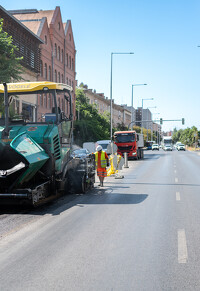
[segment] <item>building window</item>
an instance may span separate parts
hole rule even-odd
[[[58,83],[60,83],[60,72],[58,72]]]
[[[45,62],[44,69],[44,78],[47,79],[47,64]]]
[[[62,111],[64,111],[64,100],[62,98]]]
[[[57,59],[57,44],[55,44],[55,56]]]
[[[60,26],[60,22],[58,22],[58,28],[60,31],[61,24]]]
[[[57,70],[55,70],[55,79],[54,77],[56,83],[57,81]]]
[[[40,97],[40,105],[43,106],[43,94],[41,94]]]
[[[61,82],[64,83],[64,78],[63,73],[61,77]]]
[[[71,80],[69,80],[69,84],[71,87]]]
[[[61,61],[63,64],[63,50],[62,48],[61,55]]]
[[[66,78],[66,83],[68,86],[68,78]]]
[[[58,45],[58,59],[60,62],[60,47]]]
[[[43,63],[44,62],[40,61],[40,76],[43,77]]]
[[[50,110],[51,106],[51,94],[49,94],[48,99],[48,107]]]
[[[69,34],[69,39],[71,42],[71,34]]]
[[[44,41],[46,45],[47,43],[47,36],[45,34]]]
[[[68,54],[66,54],[66,64],[68,68]]]
[[[69,67],[71,70],[71,56],[69,56]]]
[[[49,66],[49,78],[48,78],[50,82],[51,80],[51,66]]]
[[[58,99],[58,107],[60,107],[60,96]]]
[[[74,59],[72,57],[72,69],[74,72]]]
[[[47,94],[44,94],[44,107],[47,107]]]

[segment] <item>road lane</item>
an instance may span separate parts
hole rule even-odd
[[[98,188],[86,195],[73,196],[72,200],[66,197],[62,198],[54,209],[39,217],[19,230],[5,237],[0,240],[0,281],[2,290],[196,290],[200,287],[199,278],[200,259],[198,241],[200,234],[197,223],[200,218],[198,207],[199,198],[198,169],[200,165],[200,159],[190,153],[168,152],[160,151],[156,153],[146,152],[144,161],[129,161],[129,168],[123,171],[125,178],[121,180],[112,177],[106,179],[104,188]],[[183,264],[178,263],[185,253],[187,249],[187,261]],[[182,200],[177,203],[175,196],[178,191]],[[195,168],[196,174],[188,176],[187,169],[191,173]],[[177,174],[173,172],[176,164]],[[174,183],[177,176],[178,182]]]

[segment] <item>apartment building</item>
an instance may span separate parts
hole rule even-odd
[[[88,89],[87,85],[86,85],[81,89],[83,89],[85,94],[88,99],[88,101],[91,105],[95,105],[98,110],[99,113],[102,114],[106,112],[109,112],[110,114],[110,100],[109,98],[104,96],[104,93],[97,93],[96,90]],[[114,103],[114,100],[112,100],[113,102],[112,106],[113,114],[113,126],[117,126],[119,124],[123,124],[128,127],[131,121],[131,114],[130,110],[123,105],[121,106]]]
[[[73,106],[73,113],[75,117],[75,98],[76,76],[75,66],[76,52],[71,21],[63,22],[61,14],[60,7],[57,6],[54,10],[38,10],[34,9],[16,10],[11,11],[12,15],[30,30],[38,37],[43,40],[43,44],[41,46],[40,73],[38,76],[38,81],[51,81],[61,83],[65,83],[71,86],[73,90],[72,96]],[[53,104],[53,99],[51,94],[40,94],[37,98],[38,121],[42,121],[44,114],[48,112],[51,112]],[[68,114],[69,109],[63,96],[58,96],[57,103],[61,110]]]
[[[15,52],[17,57],[24,57],[21,61],[22,67],[23,65],[24,71],[21,77],[26,81],[37,81],[38,76],[40,71],[40,45],[44,42],[40,38],[31,31],[28,27],[23,24],[17,19],[8,11],[1,6],[0,7],[0,16],[3,20],[3,30],[8,33],[8,36],[12,36],[13,44],[19,49]],[[13,100],[13,107],[17,115],[23,115],[27,118],[32,121],[36,121],[37,113],[37,95],[34,95],[29,96],[23,95],[18,98],[14,97]]]

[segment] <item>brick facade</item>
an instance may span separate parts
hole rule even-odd
[[[38,77],[38,81],[44,81],[46,80],[61,83],[65,83],[69,85],[73,88],[72,96],[73,106],[73,113],[75,118],[75,94],[76,80],[75,63],[76,53],[71,21],[69,20],[63,24],[60,7],[56,6],[55,10],[21,10],[12,12],[14,16],[45,42],[41,46],[41,50],[40,73]],[[37,104],[38,120],[42,122],[43,115],[47,112],[51,112],[53,104],[51,94],[43,94],[38,97]],[[61,110],[67,114],[69,113],[63,96],[58,96],[57,103]]]

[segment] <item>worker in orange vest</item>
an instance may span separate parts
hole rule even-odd
[[[95,156],[95,162],[97,171],[97,175],[99,178],[100,182],[99,186],[103,187],[103,183],[104,179],[107,175],[106,167],[109,166],[109,159],[107,153],[102,150],[102,146],[98,145],[96,149]]]

